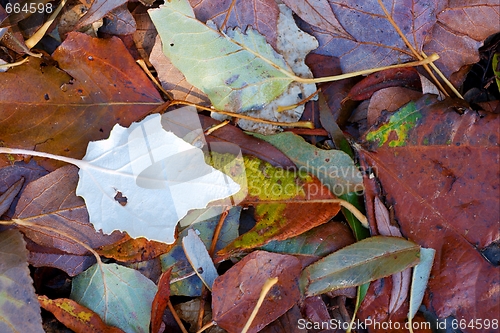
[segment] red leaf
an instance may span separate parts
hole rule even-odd
[[[170,294],[170,276],[172,271],[172,267],[166,271],[162,273],[158,282],[158,290],[155,296],[152,304],[151,325],[151,333],[158,333],[160,329],[164,312],[168,305]]]

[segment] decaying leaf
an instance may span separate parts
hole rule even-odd
[[[125,230],[133,237],[143,237],[161,242],[173,243],[175,239],[174,234],[177,223],[190,209],[203,208],[211,201],[224,198],[234,194],[239,190],[239,186],[221,172],[206,165],[202,151],[163,129],[160,115],[150,115],[142,121],[127,128],[116,125],[107,140],[89,143],[86,154],[80,166],[79,179],[76,194],[84,197],[91,221],[95,227],[109,233],[115,230]]]
[[[96,313],[70,299],[58,299],[52,300],[45,296],[38,296],[38,300],[42,308],[50,312],[62,323],[67,327],[77,332],[102,333],[123,333],[124,331],[116,327],[106,325]]]

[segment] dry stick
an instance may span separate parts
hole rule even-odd
[[[273,277],[275,278],[271,278],[267,279],[263,286],[256,305],[251,314],[247,322],[241,332],[242,333],[246,333],[249,329],[259,310],[263,302],[265,297],[274,284],[278,283],[278,277]]]
[[[173,100],[174,99],[172,95],[162,87],[162,86],[153,75],[150,71],[143,59],[138,59],[136,62],[148,76],[158,88],[161,91],[166,95],[169,100]]]
[[[174,319],[180,328],[183,333],[189,333],[185,328],[182,322],[175,309],[171,303],[169,299],[167,302],[167,306],[168,306],[171,313],[174,318]]]
[[[384,12],[388,20],[395,29],[402,39],[407,46],[412,52],[417,59],[422,60],[427,57],[422,50],[422,55],[418,53],[416,49],[413,46],[408,40],[385,7],[381,0],[378,0],[379,5]],[[446,84],[459,98],[464,99],[461,95],[451,83],[433,63],[430,63],[430,65],[438,74],[443,80]],[[435,76],[427,64],[423,66],[424,68],[432,78],[434,82],[443,93],[444,95],[449,97],[449,95],[439,81]]]
[[[0,70],[4,69],[6,70],[11,68],[12,67],[18,66],[25,63],[27,60],[28,62],[29,57],[26,58],[17,62],[11,63],[0,64]]]
[[[310,122],[295,122],[285,123],[273,121],[266,120],[245,115],[226,111],[219,110],[207,107],[190,102],[186,101],[178,100],[173,100],[169,105],[185,105],[192,106],[205,111],[215,112],[221,114],[229,116],[253,121],[277,126],[290,127],[300,127],[313,129],[314,125]]]
[[[225,26],[226,26],[228,20],[235,5],[236,1],[237,0],[232,0],[232,1],[227,11],[226,12],[225,18],[221,26],[220,25],[220,30],[223,31]]]
[[[45,23],[37,30],[35,34],[25,41],[26,46],[30,49],[34,47],[44,36],[47,31],[57,16],[64,6],[66,4],[67,0],[63,0]],[[40,53],[40,57],[42,56]]]

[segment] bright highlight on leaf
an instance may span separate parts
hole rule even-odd
[[[106,234],[116,230],[127,231],[131,237],[143,237],[162,242],[173,243],[176,224],[191,209],[204,208],[209,202],[230,196],[239,190],[239,186],[223,173],[212,168],[205,163],[203,152],[162,128],[160,115],[154,114],[137,123],[133,123],[128,129],[116,124],[108,139],[89,143],[87,152],[80,166],[79,181],[76,194],[84,197],[91,221],[97,230],[102,229]]]

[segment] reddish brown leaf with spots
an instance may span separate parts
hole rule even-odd
[[[78,33],[70,33],[64,43],[54,52],[53,57],[58,63],[60,69],[47,64],[40,59],[32,58],[25,64],[0,75],[0,107],[2,114],[0,121],[0,140],[6,147],[32,149],[77,158],[84,157],[88,141],[106,138],[116,122],[126,126],[143,117],[163,102],[151,82],[136,64],[118,37],[107,40],[94,38]],[[44,160],[42,165],[53,169],[62,163]],[[6,154],[0,154],[0,165],[6,165],[8,160]]]
[[[395,219],[399,222],[403,236],[437,251],[425,301],[426,307],[442,318],[452,315],[456,318],[472,319],[476,317],[496,318],[499,309],[498,290],[490,287],[498,283],[499,269],[482,256],[479,251],[499,239],[498,222],[500,218],[498,209],[500,202],[498,195],[499,181],[498,154],[499,138],[498,134],[499,116],[492,114],[481,115],[470,109],[463,110],[462,104],[449,100],[439,102],[427,95],[415,103],[411,103],[392,115],[389,121],[368,132],[364,149],[359,150],[363,166],[373,168],[386,195],[386,202],[394,208]]]
[[[271,253],[263,251],[254,251],[239,262],[223,275],[218,277],[213,284],[212,299],[213,320],[221,327],[231,333],[241,332],[246,323],[258,300],[262,287],[267,279],[277,277],[278,281],[267,294],[261,307],[248,332],[253,333],[257,332],[289,310],[300,298],[297,279],[301,269],[300,262],[293,256]]]

